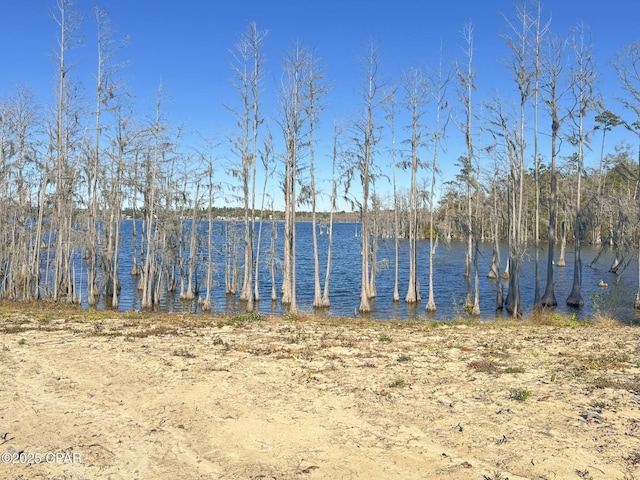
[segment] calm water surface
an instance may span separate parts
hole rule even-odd
[[[583,247],[583,273],[582,292],[586,307],[577,312],[565,305],[573,280],[573,249],[569,244],[566,254],[566,268],[554,267],[555,291],[558,304],[557,311],[564,314],[575,312],[580,316],[589,316],[599,310],[607,313],[624,322],[636,323],[640,320],[633,308],[637,283],[637,262],[633,260],[619,282],[615,284],[615,275],[608,272],[614,257],[612,250],[605,250],[597,263],[590,268],[586,266],[596,256],[596,248],[587,245]],[[380,240],[378,254],[377,297],[371,300],[372,311],[368,317],[381,320],[426,317],[425,307],[428,297],[429,241],[418,243],[418,272],[422,301],[408,306],[404,301],[408,279],[408,241],[402,241],[400,245],[399,274],[400,302],[393,303],[395,248],[394,240]],[[351,317],[358,314],[361,267],[359,225],[346,223],[334,224],[332,269],[330,283],[331,306],[326,314]],[[430,318],[446,320],[464,313],[461,306],[466,296],[466,282],[464,274],[465,243],[454,242],[449,245],[439,244],[434,257],[434,294],[437,310]],[[297,301],[299,311],[313,312],[313,248],[311,223],[301,222],[297,224]],[[214,284],[211,289],[212,311],[219,313],[243,312],[243,307],[236,295],[226,295],[224,280],[225,259],[224,255],[225,235],[223,222],[214,222]],[[141,307],[137,287],[138,278],[130,275],[132,263],[132,219],[122,224],[122,246],[119,275],[122,286],[119,308],[123,310],[137,310]],[[480,274],[480,301],[481,317],[487,320],[506,315],[506,311],[495,311],[496,283],[487,278],[492,255],[492,245],[488,242],[480,246],[479,268]],[[260,290],[262,299],[256,307],[262,313],[284,313],[280,303],[271,301],[271,279],[268,262],[272,224],[266,221],[263,225],[260,265]],[[530,312],[534,296],[534,254],[532,250],[523,262],[521,276],[521,296],[525,313]],[[197,302],[183,302],[178,299],[179,291],[164,296],[159,308],[170,311],[198,311]],[[322,287],[325,276],[328,235],[318,235]],[[540,244],[540,290],[544,292],[547,252],[546,245]],[[207,222],[201,222],[198,226],[200,233],[199,257],[201,261],[206,257]],[[203,278],[206,274],[206,267],[202,263],[198,270],[200,297],[206,296]],[[283,225],[276,223],[278,258],[282,258]],[[278,267],[276,278],[278,293],[282,282],[281,271]],[[506,245],[501,252],[502,270],[506,262]],[[597,286],[601,279],[610,285],[606,290]],[[508,285],[506,281],[502,281],[506,297]],[[189,231],[189,222],[185,222],[185,233]],[[243,227],[238,223],[240,233]],[[86,285],[81,290],[86,293]]]

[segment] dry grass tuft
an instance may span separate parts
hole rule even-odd
[[[491,360],[484,359],[480,360],[473,361],[469,363],[469,367],[472,368],[478,372],[489,373],[496,373],[500,372],[500,368],[495,362]]]
[[[576,315],[573,314],[566,316],[553,311],[545,310],[534,311],[528,321],[534,325],[539,325],[561,327],[577,327],[589,325],[593,323],[585,320],[578,320]]]

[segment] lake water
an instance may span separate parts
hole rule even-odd
[[[572,245],[568,245],[566,255],[566,268],[554,267],[555,291],[558,304],[557,311],[565,314],[575,312],[580,316],[590,316],[599,309],[624,322],[637,323],[639,318],[633,308],[637,286],[637,262],[633,260],[619,282],[615,284],[615,275],[608,272],[614,257],[613,252],[607,249],[591,269],[585,265],[595,258],[596,248],[587,245],[583,247],[583,275],[582,290],[585,306],[579,311],[572,310],[564,304],[573,282],[573,257]],[[391,240],[379,240],[378,261],[386,265],[377,275],[377,297],[371,300],[372,311],[367,317],[382,320],[426,317],[425,308],[428,296],[429,241],[418,243],[418,275],[422,301],[411,306],[404,302],[408,279],[408,241],[400,242],[399,279],[400,302],[393,302],[395,242]],[[361,266],[359,224],[334,223],[332,270],[330,284],[331,307],[327,311],[328,315],[352,317],[357,314],[359,303]],[[438,311],[428,317],[444,320],[463,314],[462,304],[466,296],[466,281],[463,275],[464,269],[465,245],[459,241],[447,245],[439,244],[434,257],[434,297]],[[297,309],[302,312],[313,312],[313,257],[312,226],[311,222],[298,222],[297,227]],[[243,312],[243,306],[236,295],[226,295],[224,280],[225,261],[224,252],[225,239],[223,222],[214,222],[214,241],[215,283],[211,290],[212,311],[218,313]],[[119,308],[123,310],[139,310],[141,305],[137,287],[138,277],[130,276],[132,244],[131,238],[132,220],[123,221],[121,234],[120,279],[122,287]],[[481,318],[486,320],[507,315],[505,311],[495,310],[496,284],[487,278],[492,255],[492,245],[488,242],[481,245],[479,261]],[[263,227],[261,252],[260,284],[261,300],[256,307],[259,312],[281,314],[283,310],[279,302],[271,302],[271,282],[268,259],[271,237],[271,222],[264,222]],[[531,312],[534,293],[534,274],[533,251],[523,261],[520,285],[524,313]],[[198,312],[197,302],[185,302],[178,300],[179,291],[162,297],[160,306],[161,310]],[[321,286],[324,282],[328,234],[318,234],[321,270]],[[547,248],[543,242],[540,247],[540,286],[542,295],[546,276]],[[198,226],[200,234],[200,254],[206,258],[207,222],[201,222]],[[282,259],[283,224],[277,223],[277,256]],[[198,269],[200,296],[204,297],[206,267],[202,264]],[[281,269],[277,270],[276,281],[278,293],[281,285]],[[506,263],[506,245],[501,250],[503,270]],[[610,286],[604,289],[597,286],[601,278]],[[507,282],[503,281],[505,297],[507,292]],[[185,232],[189,232],[189,222],[185,222]],[[82,285],[82,292],[86,295],[86,286]],[[238,294],[242,286],[239,281]]]

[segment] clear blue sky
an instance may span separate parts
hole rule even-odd
[[[362,105],[361,88],[363,77],[357,58],[363,54],[371,38],[379,45],[381,53],[381,74],[385,80],[398,81],[404,69],[414,66],[437,66],[441,44],[445,49],[445,62],[462,57],[463,40],[460,33],[466,22],[473,22],[475,30],[474,66],[477,70],[476,112],[481,102],[498,94],[510,102],[517,102],[516,90],[509,71],[504,66],[510,52],[499,35],[508,31],[501,13],[514,20],[512,0],[407,1],[337,0],[316,1],[250,0],[185,0],[179,3],[144,0],[107,0],[98,4],[110,12],[113,25],[121,36],[130,35],[130,45],[120,52],[120,59],[130,62],[124,73],[129,80],[129,88],[139,101],[139,116],[151,114],[158,86],[161,80],[168,93],[167,116],[174,125],[185,123],[191,131],[223,139],[234,126],[234,119],[222,104],[238,105],[238,96],[231,84],[231,49],[250,21],[269,31],[265,46],[267,60],[263,111],[268,122],[277,114],[277,87],[281,74],[281,59],[295,40],[313,49],[326,67],[326,78],[331,87],[321,121],[324,128],[317,137],[319,143],[318,162],[329,163],[333,120],[351,118]],[[54,104],[55,61],[51,52],[56,48],[58,29],[49,14],[57,8],[54,0],[3,0],[0,9],[0,99],[9,96],[15,83],[25,84],[35,92],[43,105]],[[551,29],[564,35],[581,20],[590,27],[599,76],[599,89],[609,109],[624,114],[616,99],[623,95],[609,61],[624,45],[639,40],[640,8],[636,0],[556,0],[542,2],[543,18],[552,17]],[[83,29],[84,46],[73,51],[70,58],[78,64],[71,73],[83,82],[87,99],[93,96],[93,73],[95,62],[95,27],[90,15],[94,1],[76,0],[76,9],[87,16]],[[446,181],[455,173],[454,161],[466,151],[456,126],[450,125],[446,153],[440,156]],[[596,139],[586,164],[595,165],[600,150]],[[461,115],[454,87],[449,91],[454,115]],[[388,155],[383,151],[377,160],[383,167],[389,164]],[[409,134],[398,125],[398,141]],[[274,122],[272,129],[276,138],[280,133]],[[426,149],[422,156],[429,159],[431,153]]]

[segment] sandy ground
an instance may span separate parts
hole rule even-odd
[[[185,316],[106,318],[57,318],[55,314],[37,320],[14,314],[0,314],[0,478],[19,479],[497,479],[640,479],[640,327],[602,326],[582,327],[498,324],[477,326],[311,319]]]

